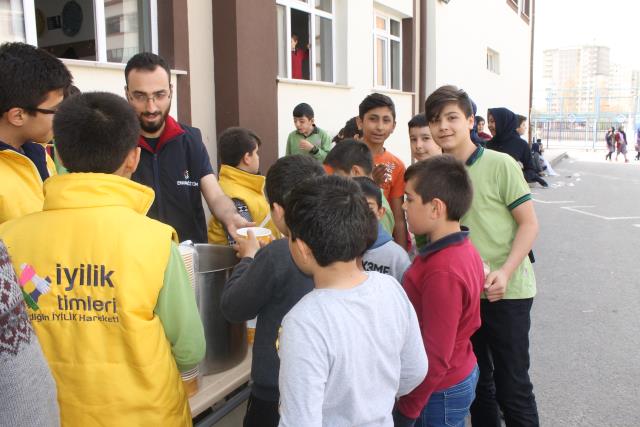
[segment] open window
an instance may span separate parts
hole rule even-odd
[[[277,14],[278,60],[278,77],[329,82],[334,83],[333,41],[334,37],[333,0],[278,0],[276,8]]]
[[[40,47],[61,58],[106,62],[127,62],[130,57],[141,51],[157,51],[155,21],[153,17],[157,14],[156,0],[0,0],[0,42],[9,41],[23,41]]]

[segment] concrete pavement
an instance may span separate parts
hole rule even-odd
[[[540,224],[540,234],[534,247],[537,261],[534,266],[538,284],[538,293],[533,306],[531,337],[531,375],[537,399],[542,426],[640,426],[640,308],[640,269],[638,265],[640,234],[640,162],[630,160],[629,164],[604,161],[604,152],[568,151],[568,156],[555,166],[558,176],[548,178],[550,189],[532,187],[534,201]],[[549,161],[561,153],[546,152]]]

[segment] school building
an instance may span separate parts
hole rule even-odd
[[[184,0],[0,0],[0,42],[18,40],[42,47],[62,58],[73,74],[76,85],[83,91],[104,90],[124,95],[124,64],[134,54],[141,51],[153,51],[165,57],[171,65],[174,91],[172,114],[182,121],[200,128],[211,155],[215,159],[217,132],[234,125],[246,126],[257,132],[265,142],[262,150],[263,170],[284,153],[287,134],[293,130],[292,109],[298,102],[307,102],[314,108],[318,125],[332,134],[336,134],[346,120],[356,115],[359,102],[368,94],[377,91],[389,95],[396,104],[398,125],[386,146],[409,164],[410,154],[406,124],[413,114],[422,110],[425,97],[441,84],[455,84],[466,89],[478,105],[481,116],[489,107],[504,106],[524,115],[529,111],[534,0]],[[308,51],[299,75],[293,75],[291,50],[293,34],[298,38],[298,47]]]

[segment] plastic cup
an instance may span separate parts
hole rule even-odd
[[[257,322],[257,318],[255,318],[248,321],[247,322],[247,340],[249,345],[253,345],[255,337],[256,326]]]
[[[243,238],[247,238],[249,229],[253,232],[258,241],[265,245],[271,242],[272,238],[272,233],[270,229],[262,227],[244,227],[246,228],[241,228],[236,231],[238,235]]]
[[[186,393],[188,397],[194,396],[199,390],[199,371],[198,366],[189,371],[181,373],[181,377],[183,386]]]

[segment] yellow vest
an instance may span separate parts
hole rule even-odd
[[[222,190],[228,197],[242,200],[247,206],[254,222],[259,225],[270,212],[270,208],[264,194],[265,177],[260,175],[252,174],[230,166],[222,165],[219,174],[219,183]],[[226,236],[226,232],[221,223],[213,216],[208,224],[208,239],[209,243],[228,245],[228,241]],[[274,223],[270,220],[265,226],[271,230],[273,238],[277,239],[282,237]]]
[[[115,175],[74,173],[50,178],[44,184],[44,210],[0,225],[0,238],[6,243],[28,303],[37,304],[38,310],[29,309],[30,317],[57,384],[62,426],[188,426],[192,424],[187,397],[160,320],[154,313],[169,257],[171,240],[177,238],[172,228],[145,216],[153,200],[153,191],[149,188]]]
[[[42,210],[44,198],[43,189],[43,182],[35,165],[28,157],[10,149],[0,150],[0,224],[14,218]],[[51,158],[46,154],[47,166],[50,175],[55,175],[55,166]]]

